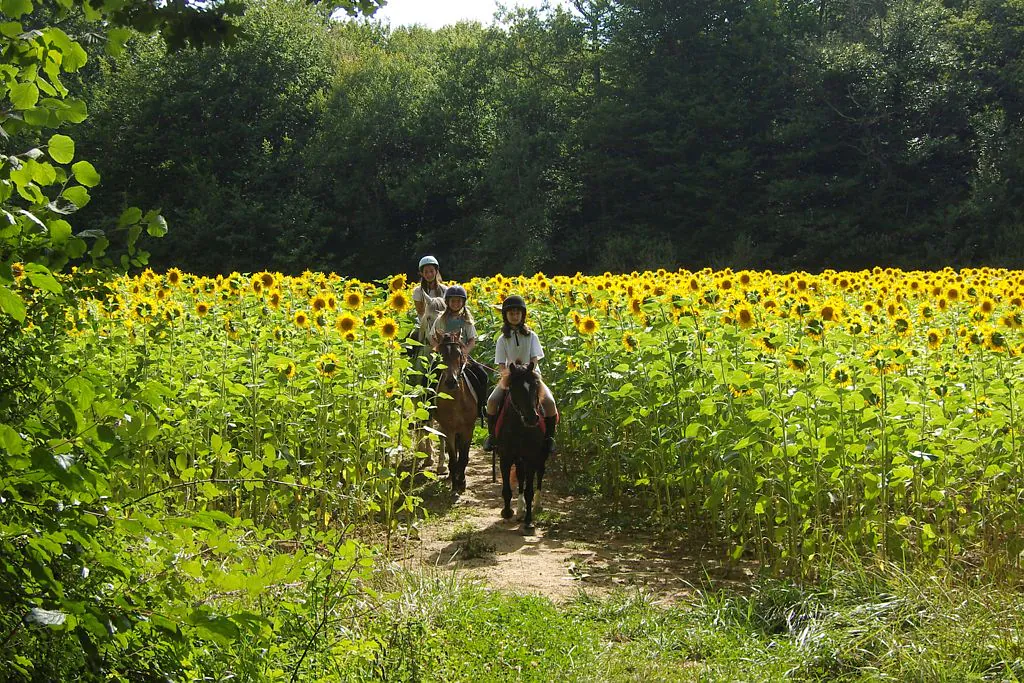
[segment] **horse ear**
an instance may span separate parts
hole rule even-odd
[[[528,373],[532,374],[535,370],[536,364],[535,362],[531,360],[526,369]]]

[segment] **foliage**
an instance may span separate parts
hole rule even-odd
[[[251,574],[250,590],[272,584],[284,570],[313,574],[311,558],[274,564],[249,552],[244,541],[254,530],[240,530],[233,518],[214,508],[193,508],[182,516],[169,515],[158,490],[136,498],[120,494],[120,475],[137,465],[135,448],[156,436],[169,411],[161,384],[146,381],[143,361],[123,383],[113,383],[108,368],[94,364],[98,346],[85,347],[81,356],[67,355],[68,325],[79,305],[107,298],[110,269],[145,266],[149,255],[137,248],[140,235],[163,236],[168,226],[158,210],[144,212],[134,206],[92,221],[92,228],[75,231],[70,221],[90,202],[101,175],[79,152],[73,139],[59,130],[86,119],[87,106],[66,87],[87,63],[86,45],[97,35],[71,36],[63,28],[86,31],[89,21],[104,21],[107,51],[116,55],[130,35],[127,26],[148,31],[160,30],[170,47],[232,40],[235,35],[235,4],[115,2],[41,4],[20,0],[3,4],[6,21],[0,27],[3,78],[0,128],[7,150],[0,163],[0,342],[4,355],[0,381],[0,658],[5,674],[51,680],[84,676],[129,678],[182,670],[191,637],[231,642],[251,631],[269,632],[268,621],[236,612],[234,620],[216,611],[216,599],[205,593],[200,600],[188,592],[176,565],[182,560],[185,574],[216,580],[215,567]],[[325,585],[361,566],[358,547],[339,542],[329,556],[336,564]],[[71,260],[89,268],[61,274]],[[204,568],[204,559],[215,557],[223,563]]]
[[[292,1],[253,4],[238,44],[226,50],[185,50],[170,64],[139,40],[87,81],[94,118],[81,144],[108,168],[137,168],[136,174],[107,173],[111,192],[88,207],[86,220],[120,211],[125,194],[165,208],[177,231],[155,254],[155,263],[207,274],[272,268],[295,274],[309,268],[368,278],[406,269],[425,251],[439,255],[448,273],[617,271],[685,265],[805,269],[1022,263],[1017,193],[1020,155],[1019,3],[1008,0],[888,0],[879,3],[675,2],[576,0],[571,10],[506,12],[490,27],[464,23],[435,31],[329,20],[321,10]],[[197,124],[203,125],[202,144],[193,144]]]

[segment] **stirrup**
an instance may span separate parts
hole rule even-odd
[[[496,447],[494,436],[489,433],[482,446],[482,450],[486,452],[493,452]]]

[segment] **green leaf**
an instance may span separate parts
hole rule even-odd
[[[52,184],[56,179],[56,171],[53,166],[48,163],[40,163],[32,161],[27,164],[32,174],[33,180],[40,185],[44,186]]]
[[[12,21],[10,22],[6,22],[0,23],[0,35],[10,38],[15,38],[23,32],[23,26],[18,22]]]
[[[16,19],[23,15],[31,13],[33,9],[33,5],[31,0],[4,0],[0,6],[4,14],[11,18]]]
[[[118,227],[123,228],[139,222],[143,215],[141,210],[137,207],[130,207],[122,212],[118,220]]]
[[[26,309],[24,303],[18,294],[15,293],[6,287],[0,285],[0,310],[7,314],[19,322],[24,322],[26,314]]]
[[[18,432],[8,425],[4,424],[0,424],[0,445],[9,455],[21,455],[24,451],[24,444],[22,439]]]
[[[91,198],[85,187],[79,186],[73,186],[64,190],[61,195],[63,197],[74,204],[79,209],[87,205]]]
[[[162,215],[158,215],[147,223],[147,232],[150,236],[159,238],[167,234],[168,228],[166,219]]]
[[[62,288],[47,268],[41,265],[32,263],[26,267],[27,277],[35,287],[54,294],[61,294]]]
[[[115,27],[107,30],[107,43],[105,47],[106,52],[111,56],[117,57],[122,53],[127,40],[131,37],[132,33],[130,29],[122,27]]]
[[[87,187],[93,187],[100,183],[100,175],[89,161],[79,161],[72,166],[72,170],[77,181]]]
[[[39,91],[37,87],[34,83],[17,83],[10,88],[9,97],[15,108],[19,110],[25,110],[34,107],[38,101],[39,97]]]
[[[65,135],[57,134],[51,137],[48,144],[48,151],[52,159],[58,163],[67,164],[73,160],[75,152],[75,144],[73,139]]]
[[[70,239],[72,234],[72,227],[68,222],[61,219],[52,220],[48,225],[52,242],[56,245],[62,245]]]

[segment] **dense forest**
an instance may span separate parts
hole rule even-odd
[[[130,203],[161,208],[172,229],[154,250],[154,264],[203,272],[326,269],[364,277],[409,270],[420,253],[433,252],[459,277],[498,271],[561,273],[703,265],[792,269],[1023,264],[1024,120],[1024,3],[1015,0],[575,0],[571,9],[507,12],[490,27],[468,22],[434,31],[332,17],[328,9],[290,0],[267,0],[250,5],[235,44],[168,53],[158,37],[137,37],[121,56],[92,64],[83,77],[91,116],[75,137],[104,177],[103,190],[78,219],[95,227]]]

